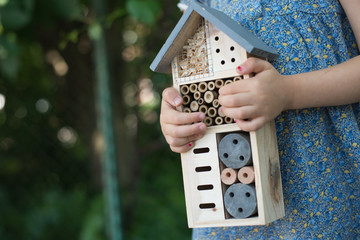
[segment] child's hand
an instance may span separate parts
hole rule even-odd
[[[285,89],[285,76],[280,75],[272,65],[266,61],[255,58],[250,58],[237,68],[237,72],[240,74],[250,74],[254,72],[255,76],[249,79],[242,80],[225,86],[220,89],[219,102],[222,106],[223,113],[227,116],[235,119],[238,125],[242,130],[249,131],[254,131],[262,127],[267,122],[278,116],[286,107],[288,99]]]
[[[194,141],[198,139],[202,136],[206,129],[206,125],[201,121],[205,118],[204,114],[199,112],[193,113],[185,113],[177,111],[176,108],[182,104],[182,99],[179,93],[173,88],[168,88],[163,91],[162,97],[162,101],[160,119],[160,123],[163,134],[172,151],[179,153],[186,152],[194,146]]]

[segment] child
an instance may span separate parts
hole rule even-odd
[[[360,129],[360,59],[358,46],[360,46],[360,0],[239,0],[208,0],[207,4],[227,14],[247,28],[270,46],[277,49],[280,55],[279,59],[270,63],[252,57],[237,68],[239,74],[256,73],[255,77],[228,85],[220,89],[219,101],[225,115],[235,119],[239,127],[246,131],[254,131],[270,120],[275,119],[276,123],[285,205],[285,217],[265,226],[194,229],[193,239],[360,239]],[[174,107],[181,105],[181,98],[174,88],[167,88],[163,93],[160,121],[164,136],[174,152],[186,152],[194,146],[196,140],[201,138],[206,129],[205,124],[201,122],[204,118],[203,113],[179,113]]]

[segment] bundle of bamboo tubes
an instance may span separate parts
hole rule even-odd
[[[234,123],[234,120],[230,118],[225,116],[221,111],[221,107],[218,100],[218,92],[221,87],[239,80],[243,79],[243,76],[237,76],[233,78],[220,79],[181,85],[180,90],[183,100],[183,112],[203,112],[206,116],[204,121],[207,126],[211,126],[218,125]]]

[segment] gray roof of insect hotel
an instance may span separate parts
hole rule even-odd
[[[225,14],[219,11],[202,4],[194,2],[192,2],[171,33],[163,46],[155,58],[150,67],[154,72],[171,73],[171,62],[178,52],[184,45],[187,39],[191,37],[201,17],[207,20],[217,28],[224,33],[241,46],[250,54],[261,57],[271,59],[275,59],[279,56],[276,51],[268,46],[258,38],[234,20]]]

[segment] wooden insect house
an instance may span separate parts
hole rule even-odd
[[[265,59],[275,59],[277,55],[276,51],[266,45],[239,24],[223,13],[201,4],[193,2],[183,15],[163,46],[150,67],[154,71],[164,73],[172,73],[173,79],[173,86],[181,93],[183,100],[182,112],[203,111],[206,115],[205,122],[208,127],[204,137],[195,142],[195,147],[181,156],[188,222],[189,227],[241,226],[252,225],[264,225],[284,216],[284,208],[280,170],[275,128],[274,122],[270,122],[260,129],[254,132],[243,132],[232,119],[225,116],[219,111],[218,90],[224,85],[251,77],[237,74],[235,69],[250,56],[259,57]]]

